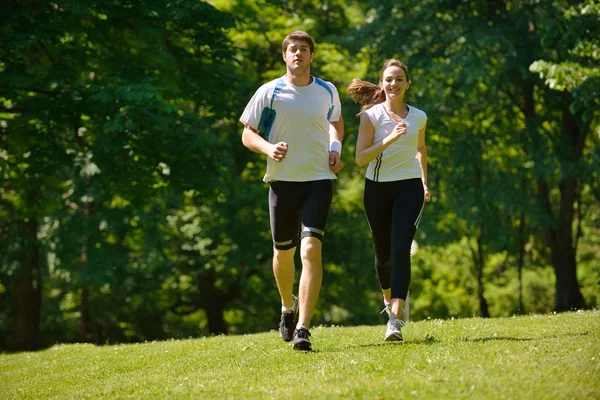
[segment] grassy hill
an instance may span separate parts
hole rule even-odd
[[[315,328],[311,329],[314,352],[308,353],[293,351],[290,344],[282,342],[276,331],[258,334],[121,345],[96,346],[85,344],[58,345],[40,352],[0,355],[0,399],[76,398],[237,399],[344,399],[351,398],[384,399],[600,399],[600,310],[581,312],[488,319],[432,320],[408,323],[403,330],[405,342],[400,344],[382,342],[385,325],[371,326]]]

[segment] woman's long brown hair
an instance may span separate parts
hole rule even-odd
[[[353,79],[346,91],[354,101],[362,105],[359,114],[365,111],[375,105],[384,102],[386,98],[384,90],[380,85],[357,79]],[[407,66],[397,59],[389,59],[384,63],[380,73],[380,84],[382,80],[384,71],[391,66],[395,66],[403,69],[409,82],[410,82],[410,77]]]

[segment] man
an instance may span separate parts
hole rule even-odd
[[[334,85],[310,75],[310,68],[314,53],[314,41],[305,31],[295,31],[286,36],[282,44],[282,55],[287,68],[285,75],[260,87],[249,102],[240,120],[244,125],[242,141],[249,150],[267,155],[267,169],[263,180],[270,183],[269,198],[270,223],[274,245],[273,269],[282,304],[280,335],[285,342],[293,341],[293,349],[308,351],[312,350],[309,329],[322,283],[322,263],[321,256],[322,242],[332,197],[334,176],[341,168],[340,154],[343,135],[343,125],[339,95]],[[295,265],[294,255],[299,242],[302,265],[298,299],[293,294]]]

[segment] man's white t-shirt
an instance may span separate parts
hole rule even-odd
[[[329,128],[330,122],[338,121],[340,117],[341,107],[338,91],[332,83],[320,80],[330,88],[332,95],[314,79],[308,86],[296,86],[290,83],[284,75],[284,86],[277,92],[272,107],[277,112],[267,140],[271,143],[286,142],[288,146],[288,151],[285,158],[282,162],[276,162],[267,157],[267,169],[263,180],[267,182],[274,181],[289,181],[302,182],[336,178],[329,165],[329,147],[330,141]],[[257,130],[264,109],[270,105],[273,92],[277,84],[278,78],[263,85],[258,89],[246,107],[240,119],[241,122]],[[333,104],[333,110],[328,121],[327,115]],[[264,131],[258,133],[264,135]]]
[[[427,118],[426,113],[421,110],[411,106],[407,105],[409,111],[405,119],[407,127],[407,133],[391,144],[375,159],[370,162],[367,168],[366,177],[372,181],[381,182],[385,182],[409,179],[422,177],[422,172],[417,158],[418,134],[421,129],[426,126]],[[392,120],[385,109],[382,102],[363,112],[368,116],[374,127],[374,132],[373,143],[380,141],[390,134],[394,128],[399,122]]]

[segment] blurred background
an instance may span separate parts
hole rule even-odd
[[[373,265],[374,251],[362,204],[364,171],[353,164],[359,109],[344,93],[353,77],[377,83],[383,61],[394,56],[407,64],[413,81],[406,102],[427,112],[428,179],[432,196],[417,231],[410,300],[410,319],[511,316],[600,306],[600,6],[597,1],[427,0],[386,1],[141,0],[4,0],[0,17],[0,350],[37,349],[60,342],[118,343],[268,331],[277,327],[280,305],[271,267],[272,250],[264,175],[265,159],[242,146],[240,114],[258,86],[285,73],[280,44],[287,33],[298,28],[309,32],[317,42],[312,73],[335,84],[341,94],[346,130],[343,153],[324,245],[324,282],[313,325],[381,324],[382,299]]]

